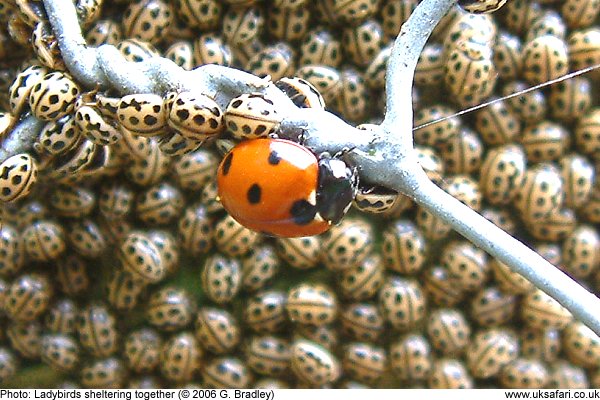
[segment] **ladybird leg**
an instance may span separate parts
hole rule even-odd
[[[203,147],[205,148],[211,146],[215,144],[218,139],[216,136],[218,136],[219,135],[214,135],[215,137],[211,136],[207,138],[200,141],[201,142],[198,148]]]
[[[95,98],[98,93],[100,89],[100,85],[98,83],[93,89],[88,92],[91,97],[95,102]]]
[[[304,146],[306,139],[306,132],[303,128],[301,131],[301,132],[298,137],[297,140],[300,145]]]
[[[358,168],[355,166],[349,166],[352,170],[352,178],[353,196],[351,197],[355,198],[357,193],[358,193],[359,183],[359,177]]]
[[[206,93],[202,92],[201,95],[204,96],[205,96],[214,101],[216,101],[217,94],[220,92],[218,90],[214,92]]]
[[[75,100],[75,104],[74,109],[76,111],[81,107],[88,104],[86,100],[84,98],[84,93],[80,93],[76,96]]]
[[[328,160],[333,158],[329,152],[322,152],[321,154],[320,152],[318,159],[321,160]]]
[[[264,85],[265,89],[272,81],[272,79],[271,75],[267,75],[261,79],[264,81]]]
[[[87,92],[81,92],[76,98],[75,109],[79,108],[81,106],[85,105],[92,106],[96,105],[96,96],[98,92],[100,86],[96,86],[95,88]]]
[[[345,155],[356,149],[356,146],[352,146],[354,147],[345,147],[333,155],[333,158],[337,158],[341,159],[344,158]]]

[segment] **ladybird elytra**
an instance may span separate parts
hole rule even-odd
[[[45,67],[38,65],[32,65],[18,74],[9,89],[10,109],[12,115],[18,116],[27,104],[29,96],[34,86],[36,86],[44,77],[49,72]]]
[[[226,109],[224,117],[225,123],[228,129],[233,136],[239,140],[262,138],[266,137],[277,129],[282,118],[278,113],[276,104],[269,98],[261,94],[243,94],[231,100]]]
[[[341,275],[338,280],[338,286],[341,293],[345,298],[355,300],[364,300],[373,298],[378,292],[380,288],[384,283],[385,271],[386,267],[382,261],[382,259],[376,252],[369,256],[361,263],[355,266],[341,271]]]
[[[250,251],[248,255],[243,259],[241,264],[242,270],[242,285],[243,289],[249,292],[254,292],[268,285],[279,271],[281,262],[273,246],[269,245],[260,245]]]
[[[306,34],[300,46],[300,58],[298,64],[299,66],[310,65],[322,65],[337,68],[342,60],[341,45],[340,41],[329,31],[321,29],[317,29]]]
[[[345,306],[339,316],[342,333],[353,340],[376,343],[384,331],[384,319],[376,305],[372,303],[362,302],[357,303],[352,303]]]
[[[562,333],[563,339],[563,351],[567,358],[575,365],[585,368],[596,368],[600,362],[600,337],[584,324],[575,320],[567,326]]]
[[[143,328],[130,332],[124,340],[124,357],[128,367],[134,372],[139,373],[148,373],[154,371],[158,366],[160,359],[160,351],[162,344],[162,340],[158,332],[151,328]]]
[[[41,349],[41,339],[42,329],[41,324],[36,320],[24,322],[22,321],[15,321],[9,325],[6,331],[8,342],[15,351],[24,359],[37,359],[40,357]]]
[[[83,218],[69,223],[67,226],[68,230],[66,234],[70,248],[85,257],[94,258],[100,257],[107,247],[107,242],[104,234],[96,223],[94,219],[88,218]]]
[[[58,259],[66,250],[65,231],[62,225],[55,221],[51,220],[41,220],[35,222],[23,230],[22,236],[25,246],[25,251],[29,260],[45,262]]]
[[[403,0],[401,1],[390,1],[384,2],[381,6],[381,19],[384,36],[384,40],[387,42],[396,38],[396,37],[400,31],[401,27],[412,13],[418,4],[418,0]],[[448,17],[455,10],[459,10],[459,7],[455,7],[449,12]],[[437,27],[442,27],[443,24],[441,20]],[[442,20],[447,20],[446,16]]]
[[[108,358],[104,358],[94,359],[87,362],[82,366],[79,372],[81,385],[85,388],[103,388],[118,389],[123,387],[126,374],[126,368],[122,361],[116,357],[110,357]]]
[[[287,296],[285,292],[271,289],[262,291],[247,300],[244,309],[243,318],[246,326],[256,333],[274,333],[282,331],[287,325],[288,321],[286,310]]]
[[[163,102],[163,98],[155,94],[135,94],[122,97],[118,105],[117,114],[118,120],[122,127],[132,132],[137,135],[148,136],[160,135],[167,123],[167,116]]]
[[[415,333],[411,333],[394,340],[390,344],[389,355],[391,372],[398,378],[403,381],[419,381],[426,380],[429,375],[432,368],[433,358],[433,353],[430,343],[425,336]]]
[[[341,371],[341,367],[337,358],[326,349],[316,343],[302,339],[299,339],[292,344],[291,351],[291,368],[295,376],[300,380],[309,385],[318,387],[332,382],[338,379]]]
[[[192,63],[196,66],[200,65],[213,64],[228,66],[232,64],[232,48],[224,42],[223,38],[219,35],[211,34],[204,34],[194,41],[192,45],[193,52],[192,57]]]
[[[284,77],[274,84],[287,95],[297,107],[304,108],[314,108],[325,109],[325,104],[324,99],[317,89],[309,82],[300,78],[288,78]]]
[[[191,140],[200,141],[207,139],[209,137],[222,131],[224,127],[223,120],[223,114],[218,104],[211,98],[207,95],[189,92],[180,92],[172,101],[168,106],[168,117],[167,122],[169,126],[186,138]]]
[[[210,361],[202,370],[202,375],[205,387],[210,388],[235,388],[240,389],[249,388],[253,379],[253,375],[246,365],[246,363],[240,359],[235,357],[219,357]]]
[[[254,7],[230,8],[230,9],[224,14],[222,31],[225,39],[230,45],[235,46],[240,45],[258,37],[263,28],[265,18],[262,8]]]
[[[250,229],[280,236],[309,236],[321,233],[330,227],[326,221],[316,219],[316,192],[318,173],[318,165],[316,157],[307,149],[293,142],[276,139],[258,139],[240,143],[226,156],[218,169],[217,178],[220,199],[224,206],[235,219]],[[294,177],[291,181],[281,177]],[[260,175],[251,173],[260,170]],[[296,198],[290,198],[292,193]]]
[[[93,303],[80,310],[76,320],[76,329],[81,347],[95,357],[107,357],[115,353],[117,349],[119,336],[117,329],[115,315],[102,303]]]
[[[108,19],[103,19],[97,21],[88,28],[85,34],[86,43],[90,46],[99,46],[103,44],[107,44],[116,45],[122,38],[123,34],[120,25],[115,21]]]
[[[255,231],[247,228],[239,223],[229,215],[227,215],[215,224],[215,243],[218,250],[226,255],[233,257],[245,256],[255,245],[259,239],[259,234]]]
[[[545,387],[552,388],[560,388],[581,389],[589,387],[588,379],[584,369],[574,365],[567,361],[563,360],[560,360],[550,365],[550,379],[548,385]]]
[[[465,349],[469,342],[471,335],[471,327],[466,317],[459,309],[451,308],[440,308],[431,312],[426,324],[426,333],[432,346],[443,355],[449,357],[458,357],[463,354]]]
[[[470,318],[480,326],[487,327],[500,326],[513,320],[518,303],[518,299],[515,295],[505,293],[496,286],[488,286],[478,291],[470,300]]]
[[[37,273],[30,273],[21,275],[15,278],[6,291],[4,305],[4,312],[13,322],[28,322],[33,321],[44,313],[49,305],[53,294],[53,288],[51,283],[47,276]]]
[[[518,357],[519,351],[519,341],[515,334],[510,330],[501,328],[492,328],[490,329],[481,329],[473,337],[471,343],[467,346],[466,353],[466,364],[470,372],[474,377],[483,379],[497,376],[503,367],[511,362]]]
[[[309,82],[321,93],[326,103],[330,103],[335,101],[342,89],[342,85],[340,72],[335,68],[325,65],[314,65],[310,64],[299,68],[296,72],[296,76]]]
[[[151,43],[157,43],[162,40],[169,27],[174,20],[174,17],[171,6],[168,2],[161,0],[139,0],[130,2],[124,12],[122,18],[122,26],[125,37],[145,40]]]
[[[65,298],[55,300],[52,306],[49,307],[43,319],[44,321],[44,329],[46,333],[53,333],[69,335],[75,333],[75,327],[76,317],[78,313],[78,307],[73,299]]]
[[[573,317],[570,312],[554,299],[538,288],[523,297],[520,310],[522,320],[525,322],[526,326],[538,329],[563,329],[572,321]]]
[[[517,358],[502,369],[499,377],[499,381],[502,387],[512,389],[537,389],[546,387],[549,378],[549,374],[547,368],[544,363],[539,360],[526,358]]]
[[[80,348],[77,341],[72,336],[61,334],[53,334],[49,335],[44,335],[41,339],[41,357],[42,361],[57,370],[67,372],[74,370],[77,366],[79,362]]]
[[[200,345],[209,352],[216,354],[226,354],[234,350],[239,343],[241,337],[239,324],[235,316],[226,310],[221,308],[209,307],[203,307],[198,311],[195,323],[195,335]]]
[[[568,27],[573,30],[587,27],[594,24],[600,11],[600,2],[593,0],[567,0],[561,3],[561,13]]]
[[[345,164],[342,160],[323,155],[319,158],[309,150],[297,143],[286,140],[269,138],[243,141],[226,154],[217,171],[217,181],[219,197],[224,207],[234,219],[247,228],[269,235],[284,237],[299,237],[315,235],[324,232],[333,224],[338,223],[348,210],[356,193],[358,182],[357,172]]]
[[[38,171],[37,162],[32,156],[27,153],[20,153],[8,158],[0,164],[0,201],[6,203],[15,201],[28,195],[37,179]]]
[[[0,307],[4,306],[6,287],[7,283],[4,279],[17,272],[25,261],[23,243],[21,239],[19,230],[13,225],[16,221],[6,221],[4,220],[7,213],[16,210],[16,208],[0,209],[0,219],[4,219],[0,222]],[[1,333],[0,337],[3,337]]]
[[[263,375],[275,377],[280,376],[285,376],[284,374],[289,372],[291,354],[289,340],[270,335],[263,336],[253,336],[249,341],[245,349],[246,361],[249,367],[256,372]]]
[[[96,144],[104,146],[115,143],[120,140],[121,134],[119,130],[105,119],[97,108],[85,104],[79,107],[78,107],[75,113],[75,125],[80,134],[84,134],[89,139]]]
[[[431,371],[427,382],[429,388],[436,389],[472,389],[474,385],[473,379],[462,361],[455,359],[447,359],[444,358],[433,361],[432,364]]]
[[[506,100],[507,103],[520,120],[527,124],[539,122],[543,120],[548,113],[548,101],[545,93],[539,90],[537,90]],[[505,96],[514,93],[520,92],[531,86],[527,83],[520,80],[516,80],[505,83],[500,90],[500,95]]]
[[[508,0],[460,0],[459,3],[460,7],[469,12],[474,13],[491,13],[496,11],[502,7]]]
[[[370,384],[374,384],[378,383],[385,373],[387,369],[387,352],[381,347],[374,344],[361,342],[354,342],[345,346],[342,362],[342,369],[352,378],[358,381]]]
[[[131,274],[124,270],[116,269],[109,278],[105,290],[107,302],[116,310],[120,312],[125,312],[132,311],[138,304],[140,298],[147,286],[145,283],[136,278]]]
[[[56,264],[56,274],[57,286],[65,295],[72,296],[78,296],[88,290],[90,283],[90,278],[88,275],[86,262],[80,257],[74,254],[70,254],[63,258],[58,260]]]
[[[146,312],[146,319],[148,323],[157,329],[164,332],[174,332],[185,328],[191,323],[196,311],[196,305],[186,290],[173,286],[166,286],[161,289],[156,291],[148,298]]]
[[[271,76],[272,81],[276,81],[286,76],[293,76],[295,69],[294,51],[286,42],[279,42],[275,44],[264,48],[252,56],[247,62],[244,69],[260,77]]]
[[[174,10],[181,21],[184,22],[186,27],[197,28],[203,31],[210,31],[218,28],[220,23],[224,5],[222,1],[216,0],[179,0],[174,2]]]
[[[74,107],[76,99],[81,90],[79,86],[70,75],[59,71],[55,71],[47,74],[32,87],[28,99],[31,111],[36,117],[45,121],[57,120],[66,115],[71,113]]]
[[[278,239],[275,244],[278,257],[292,268],[301,269],[308,269],[316,267],[321,258],[322,248],[319,238],[312,236],[307,237],[287,238]]]
[[[202,365],[202,359],[204,352],[192,332],[188,331],[183,331],[172,336],[164,343],[161,349],[159,366],[160,364],[161,375],[171,382],[189,382],[193,376],[198,375]]]

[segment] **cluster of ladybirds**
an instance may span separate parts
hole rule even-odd
[[[0,373],[0,381],[11,385],[23,358],[29,366],[40,361],[61,374],[61,387],[154,387],[182,385],[209,387],[312,387],[423,386],[438,388],[496,385],[507,388],[582,387],[600,386],[600,340],[557,302],[471,244],[452,235],[450,228],[405,198],[381,188],[357,191],[354,203],[356,209],[379,212],[390,221],[367,220],[362,213],[340,220],[356,191],[353,171],[338,160],[313,154],[299,144],[273,138],[282,117],[275,103],[261,95],[242,94],[221,111],[210,97],[192,93],[114,97],[104,93],[84,93],[64,71],[39,1],[0,2],[0,20],[9,22],[10,38],[20,29],[33,39],[38,61],[16,78],[0,127],[9,127],[28,109],[45,122],[34,151],[6,162],[0,197],[16,200],[0,206]],[[321,1],[277,0],[268,10],[252,0],[141,0],[125,4],[122,19],[98,19],[101,1],[77,1],[77,9],[89,44],[113,43],[132,62],[159,55],[162,37],[171,36],[165,55],[186,69],[206,63],[237,65],[258,75],[270,75],[297,106],[323,108],[325,103],[349,121],[363,122],[371,114],[369,96],[382,88],[389,43],[418,1]],[[545,93],[536,92],[478,111],[469,125],[457,118],[414,131],[420,163],[432,180],[513,235],[526,234],[537,252],[591,288],[600,288],[599,257],[600,188],[596,183],[600,112],[593,104],[593,87],[584,77]],[[510,0],[497,20],[453,9],[435,33],[416,69],[416,125],[453,114],[454,108],[431,92],[444,84],[458,106],[477,103],[493,88],[496,94],[512,92],[561,73],[567,64],[576,69],[598,62],[598,29],[592,25],[599,2],[567,0],[560,4]],[[500,6],[503,1],[471,1],[466,5],[480,11]],[[25,198],[38,169],[45,183]],[[326,235],[279,239],[258,232],[289,236],[325,231]],[[264,45],[263,31],[283,42]],[[315,14],[324,25],[308,30]],[[48,89],[61,91],[56,103]],[[499,19],[506,30],[497,33]]]
[[[117,157],[131,158],[130,152],[144,156],[150,145],[149,138],[156,136],[159,150],[167,156],[177,156],[196,150],[209,139],[217,138],[226,129],[232,140],[245,141],[228,152],[218,173],[219,195],[225,207],[234,218],[246,226],[264,233],[283,236],[306,236],[324,232],[333,223],[339,222],[350,206],[357,192],[357,174],[341,160],[317,156],[302,146],[290,141],[271,138],[282,120],[275,103],[261,94],[243,94],[232,99],[224,113],[213,99],[205,95],[188,92],[170,93],[165,96],[150,94],[128,95],[117,99],[91,93],[80,95],[80,87],[64,72],[50,72],[44,67],[35,64],[19,74],[10,89],[12,115],[19,115],[27,104],[33,116],[49,123],[43,128],[35,147],[47,169],[49,178],[64,181],[78,175],[93,161],[97,152],[105,146],[115,145]],[[6,173],[0,184],[3,202],[12,202],[28,195],[36,180],[38,168],[34,159],[28,154],[19,154],[8,159],[1,166]],[[313,85],[300,78],[282,78],[276,84],[298,107],[326,107],[323,98]],[[221,140],[221,147],[235,146],[231,140]],[[248,169],[257,173],[249,174]]]

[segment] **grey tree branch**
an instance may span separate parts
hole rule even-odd
[[[427,209],[431,213],[449,224],[458,232],[485,251],[504,263],[530,281],[537,287],[555,299],[597,334],[600,335],[600,299],[586,290],[575,281],[524,244],[508,234],[470,208],[454,198],[430,181],[418,186],[411,197],[420,205]]]
[[[0,160],[2,162],[13,155],[29,151],[33,145],[45,123],[33,116],[28,116],[18,123],[13,129],[3,140],[0,147]]]
[[[170,90],[201,91],[214,97],[221,107],[225,107],[232,98],[242,93],[259,92],[268,94],[280,105],[284,119],[281,125],[280,136],[296,139],[302,137],[307,146],[317,152],[326,151],[333,153],[345,151],[345,157],[358,168],[362,180],[385,186],[405,194],[436,216],[442,219],[467,238],[524,276],[557,300],[600,336],[600,316],[591,312],[600,309],[600,301],[534,252],[429,181],[417,162],[412,145],[412,108],[411,97],[413,72],[420,53],[433,28],[456,0],[423,0],[403,28],[394,45],[388,65],[386,94],[388,110],[382,125],[372,130],[357,130],[328,112],[308,109],[298,110],[286,96],[267,80],[234,69],[216,66],[204,66],[186,73],[169,61],[157,57],[141,63],[128,63],[113,46],[105,46],[95,49],[86,47],[71,2],[62,0],[43,0],[68,69],[84,86],[116,89],[120,94],[141,93],[163,94]],[[30,117],[19,124],[10,136],[30,134],[39,123]],[[2,157],[11,152],[4,142]]]
[[[91,88],[97,87],[106,88],[110,85],[102,71],[96,57],[96,50],[87,46],[80,28],[74,1],[52,1],[43,3],[60,48],[63,59],[68,66],[69,71],[72,73],[79,83],[84,84]]]
[[[456,0],[434,0],[418,6],[419,10],[412,13],[408,20],[402,27],[400,32],[393,45],[386,72],[386,101],[387,111],[381,127],[387,132],[397,131],[405,133],[400,137],[405,148],[412,148],[412,91],[414,74],[419,56],[429,37],[437,24],[456,2]]]
[[[417,8],[405,24],[396,40],[389,59],[386,80],[386,99],[387,111],[382,127],[391,138],[400,142],[397,153],[390,151],[382,153],[396,159],[395,164],[389,159],[382,163],[398,166],[392,171],[381,168],[381,179],[385,181],[387,187],[399,190],[434,215],[450,225],[466,238],[529,280],[537,287],[555,299],[597,334],[600,335],[600,300],[538,254],[519,241],[502,230],[431,182],[422,172],[416,171],[411,166],[415,162],[405,160],[412,157],[412,117],[411,96],[413,75],[419,55],[434,27],[457,0],[424,0]],[[365,165],[371,160],[365,159],[363,168],[377,168],[378,164],[371,166]]]

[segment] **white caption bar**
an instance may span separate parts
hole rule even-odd
[[[126,389],[117,390],[99,389],[28,389],[24,390],[10,389],[0,389],[0,399],[60,400],[67,399],[114,399],[137,400],[161,400],[165,399],[192,400],[219,399],[217,400],[236,399],[281,400],[306,400],[310,395],[310,400],[331,400],[333,396],[344,396],[344,400],[364,400],[374,395],[373,389],[346,390],[338,389],[278,389],[274,390],[252,389],[171,389],[140,390]],[[383,389],[377,391],[378,400],[398,400],[400,395],[403,400],[407,399],[450,400],[481,400],[482,396],[487,400],[502,399],[600,399],[600,389],[580,389],[513,390],[491,389],[449,390],[414,389]]]

